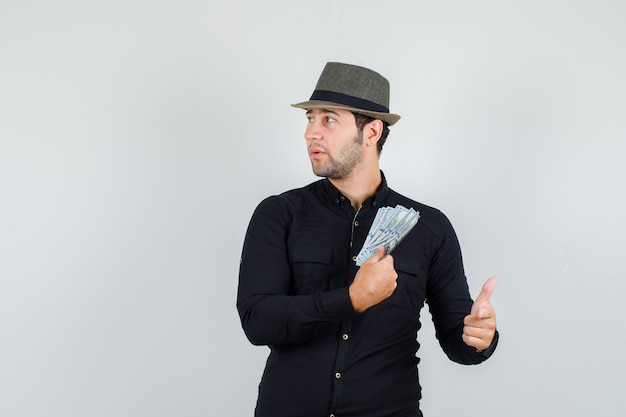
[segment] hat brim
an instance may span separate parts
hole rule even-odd
[[[291,105],[292,107],[304,109],[323,108],[333,109],[333,108],[346,110],[384,121],[390,126],[396,123],[401,117],[400,115],[389,113],[370,111],[357,108],[332,102],[315,100],[311,100]]]

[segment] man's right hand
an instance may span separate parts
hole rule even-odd
[[[398,275],[395,270],[392,256],[386,256],[386,248],[382,245],[371,258],[363,263],[349,288],[349,294],[353,307],[356,312],[361,313],[373,306],[378,304],[392,295],[397,286],[397,279]]]

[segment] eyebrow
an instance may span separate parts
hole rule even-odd
[[[330,109],[322,108],[318,109],[323,113],[329,113],[334,115],[338,117],[340,117],[340,115],[336,112]],[[314,109],[308,109],[306,113],[307,116],[311,114],[313,110]]]

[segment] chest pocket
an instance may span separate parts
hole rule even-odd
[[[421,270],[419,260],[409,256],[398,254],[393,254],[394,260],[394,267],[398,274],[397,287],[391,298],[391,302],[395,306],[419,312],[424,305],[426,286],[426,276]]]
[[[332,250],[328,247],[312,245],[289,245],[289,260],[291,265],[292,275],[292,290],[295,295],[304,294],[309,294],[328,290],[329,286],[330,270],[332,255]]]

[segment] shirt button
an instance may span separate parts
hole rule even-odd
[[[355,220],[354,225],[358,227],[359,226],[359,222],[357,220],[356,222]]]
[[[349,335],[346,333],[345,332],[342,336],[342,339],[345,341],[349,339]]]
[[[337,379],[340,379],[342,377],[341,373],[337,372],[335,375],[336,380]]]
[[[352,259],[355,263],[357,260],[357,256],[353,256]]]

